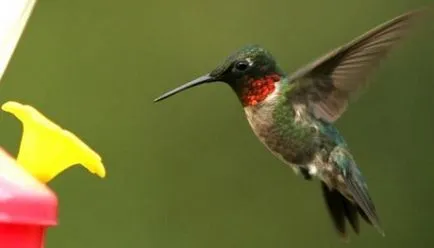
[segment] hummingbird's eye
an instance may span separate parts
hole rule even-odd
[[[238,71],[242,72],[248,69],[249,65],[250,64],[246,61],[240,61],[235,64],[235,69]]]

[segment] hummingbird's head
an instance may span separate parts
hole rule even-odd
[[[207,83],[218,82],[223,82],[228,84],[236,93],[244,106],[256,105],[262,101],[275,90],[275,85],[284,74],[278,67],[273,57],[268,51],[261,47],[256,45],[248,45],[237,51],[226,59],[222,64],[209,73],[168,92],[153,101],[157,102],[189,88]]]

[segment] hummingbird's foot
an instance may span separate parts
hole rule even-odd
[[[300,167],[300,171],[305,180],[312,180],[312,176],[309,169],[302,167]]]

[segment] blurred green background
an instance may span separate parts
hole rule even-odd
[[[0,101],[14,100],[33,105],[62,126],[75,132],[101,155],[108,172],[104,181],[75,166],[50,183],[60,198],[59,227],[50,229],[47,239],[47,248],[110,247],[194,248],[199,247],[349,247],[337,238],[323,203],[318,182],[306,182],[268,152],[252,133],[238,101],[227,86],[216,84],[191,90],[158,104],[151,101],[163,92],[209,71],[233,51],[247,43],[256,43],[268,48],[289,72],[381,23],[406,11],[433,2],[418,0],[297,0],[173,1],[41,0],[37,5],[0,87]],[[432,22],[395,50],[372,77],[372,86],[349,110],[337,124],[345,136],[367,180],[386,232],[385,238],[363,223],[361,237],[352,236],[350,247],[429,247],[434,245],[433,153],[434,141],[434,26]],[[0,118],[1,145],[16,155],[21,129],[19,122],[8,114],[1,113]]]

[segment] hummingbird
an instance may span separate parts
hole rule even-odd
[[[208,83],[221,82],[230,86],[240,101],[248,121],[254,133],[269,151],[309,182],[315,177],[321,182],[322,194],[334,227],[339,235],[346,241],[348,233],[347,221],[357,235],[360,231],[360,218],[375,228],[380,234],[384,236],[379,217],[365,181],[346,142],[334,124],[346,110],[350,102],[368,83],[367,78],[397,43],[405,37],[422,11],[418,10],[405,13],[374,28],[348,43],[333,50],[291,74],[287,74],[278,64],[270,52],[258,45],[246,45],[231,55],[211,72],[170,91],[155,99],[154,102],[158,102],[184,90]]]

